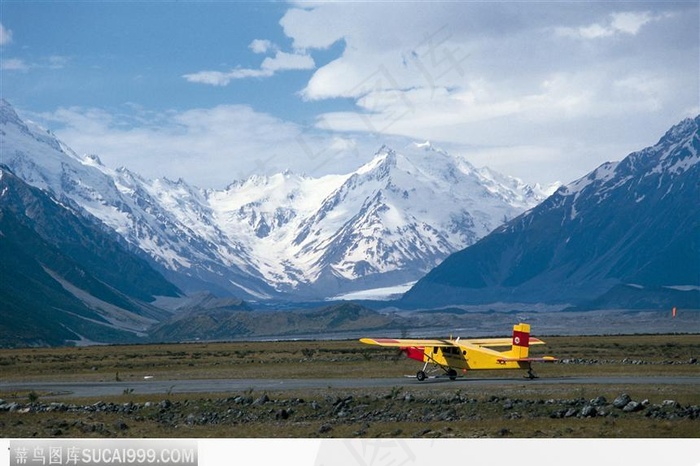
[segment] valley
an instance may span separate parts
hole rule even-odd
[[[0,347],[268,339],[342,339],[363,333],[408,335],[463,332],[491,335],[524,315],[544,334],[633,333],[696,331],[700,297],[698,183],[700,140],[700,117],[685,119],[667,131],[654,146],[632,153],[619,162],[608,162],[568,185],[547,190],[469,163],[427,143],[413,143],[398,150],[383,145],[369,161],[351,173],[314,178],[287,172],[235,181],[222,190],[196,188],[184,180],[146,179],[124,168],[106,168],[96,155],[79,156],[48,131],[20,118],[7,100],[0,103],[0,120],[4,157],[0,172],[0,224],[3,279],[0,288]],[[681,308],[681,318],[668,320],[669,311]]]
[[[556,354],[561,361],[536,366],[541,378],[530,382],[510,373],[472,373],[456,381],[440,380],[421,382],[401,376],[415,371],[415,363],[389,349],[368,348],[355,340],[211,343],[2,350],[0,357],[5,382],[0,387],[0,422],[4,434],[13,437],[174,437],[413,438],[560,438],[662,438],[697,438],[700,419],[700,397],[695,380],[700,377],[698,335],[631,335],[621,336],[548,337],[546,346],[538,349],[538,354]],[[80,397],[38,388],[44,383],[48,386],[60,381],[122,387],[118,394]],[[183,381],[211,378],[209,392],[188,393]],[[158,393],[144,390],[153,379],[171,387]],[[342,383],[354,379],[372,383],[352,388]],[[273,380],[296,382],[288,388],[276,389]],[[32,389],[4,389],[10,381],[18,386],[31,383]],[[315,388],[302,384],[317,380]]]

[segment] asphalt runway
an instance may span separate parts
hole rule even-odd
[[[482,379],[462,377],[452,381],[447,378],[430,378],[422,382],[408,376],[401,378],[331,379],[216,379],[194,380],[159,380],[155,378],[146,380],[114,382],[0,382],[0,392],[35,391],[43,397],[57,396],[64,397],[106,397],[122,395],[126,393],[135,394],[228,393],[241,393],[247,390],[268,391],[325,389],[384,388],[404,387],[439,388],[454,387],[467,390],[471,387],[477,387],[501,385],[555,385],[559,384],[578,385],[689,385],[700,386],[700,377],[674,376],[642,377],[617,377],[613,376],[593,377],[569,377],[541,378],[530,380],[523,378],[486,378]]]

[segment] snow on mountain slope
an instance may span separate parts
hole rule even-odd
[[[217,221],[228,235],[250,245],[258,270],[280,290],[312,295],[321,289],[324,296],[368,287],[367,278],[372,278],[372,287],[397,285],[415,280],[449,254],[472,243],[502,223],[534,205],[543,198],[521,182],[483,169],[479,170],[425,143],[404,148],[401,154],[383,146],[368,163],[349,175],[336,175],[315,179],[286,172],[268,177],[255,177],[232,184],[225,191],[208,191],[206,197]]]
[[[308,264],[316,277],[327,275],[353,280],[364,276],[410,269],[422,274],[434,266],[449,253],[470,244],[504,221],[522,212],[528,205],[524,202],[510,204],[503,196],[486,188],[479,173],[466,163],[427,146],[406,148],[401,155],[389,148],[383,146],[371,161],[359,169],[326,199],[316,213],[304,223],[294,243],[312,261]],[[518,197],[517,193],[510,191],[512,198]]]
[[[45,130],[32,123],[22,122],[8,102],[2,101],[0,105],[0,125],[3,160],[21,178],[33,185],[49,192],[76,211],[84,211],[98,218],[109,228],[117,232],[129,243],[140,250],[165,272],[167,276],[186,291],[208,288],[221,292],[238,293],[247,297],[267,298],[274,293],[251,264],[244,246],[221,232],[211,218],[211,212],[199,190],[189,186],[183,181],[147,180],[123,168],[113,170],[103,165],[96,156],[80,157]]]
[[[699,303],[695,292],[700,282],[699,242],[700,230],[700,116],[682,121],[673,127],[654,145],[630,154],[619,162],[605,163],[585,176],[563,187],[536,207],[495,230],[474,245],[450,256],[413,286],[402,298],[405,304],[431,306],[464,303],[480,304],[498,302],[572,303],[599,306],[642,306],[658,308],[684,302],[696,309]],[[690,291],[685,297],[667,290]]]
[[[96,156],[79,157],[47,131],[20,120],[8,102],[0,102],[0,112],[3,150],[6,163],[24,180],[51,193],[74,208],[92,214],[157,263],[168,278],[186,291],[206,290],[236,295],[248,299],[269,299],[289,292],[302,299],[316,299],[360,290],[396,286],[416,280],[451,253],[468,246],[498,226],[544,199],[542,191],[485,168],[479,169],[426,143],[403,148],[398,152],[383,146],[372,160],[353,173],[313,178],[288,172],[236,181],[223,190],[201,190],[182,180],[148,180],[123,168],[114,170],[104,166]]]
[[[282,289],[293,289],[299,282],[307,279],[302,263],[292,260],[296,249],[292,245],[297,230],[304,219],[311,215],[324,198],[345,179],[348,175],[331,175],[317,179],[285,172],[271,176],[254,176],[246,180],[235,182],[222,191],[209,190],[205,193],[206,199],[213,213],[214,220],[229,237],[236,238],[249,246],[256,265],[266,279]]]

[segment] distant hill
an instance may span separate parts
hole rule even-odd
[[[560,189],[539,205],[498,228],[475,244],[452,255],[415,284],[402,298],[402,304],[409,306],[431,306],[462,303],[521,302],[565,303],[580,304],[595,302],[598,307],[640,305],[669,306],[678,300],[699,309],[698,292],[700,287],[700,116],[683,121],[669,130],[656,145],[631,154],[620,162],[604,164],[586,176]]]
[[[354,303],[340,303],[306,310],[258,311],[217,309],[183,314],[153,328],[150,334],[151,340],[160,342],[196,340],[220,340],[241,339],[255,337],[280,337],[307,336],[312,334],[331,335],[342,332],[390,329],[396,329],[405,324],[403,318],[388,316]]]

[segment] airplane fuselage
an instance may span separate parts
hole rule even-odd
[[[410,347],[402,348],[409,358],[422,362],[426,362],[456,369],[462,371],[492,369],[496,370],[501,369],[527,369],[530,363],[519,361],[505,361],[503,353],[485,348],[480,348],[477,350],[466,347],[459,346],[445,347]]]

